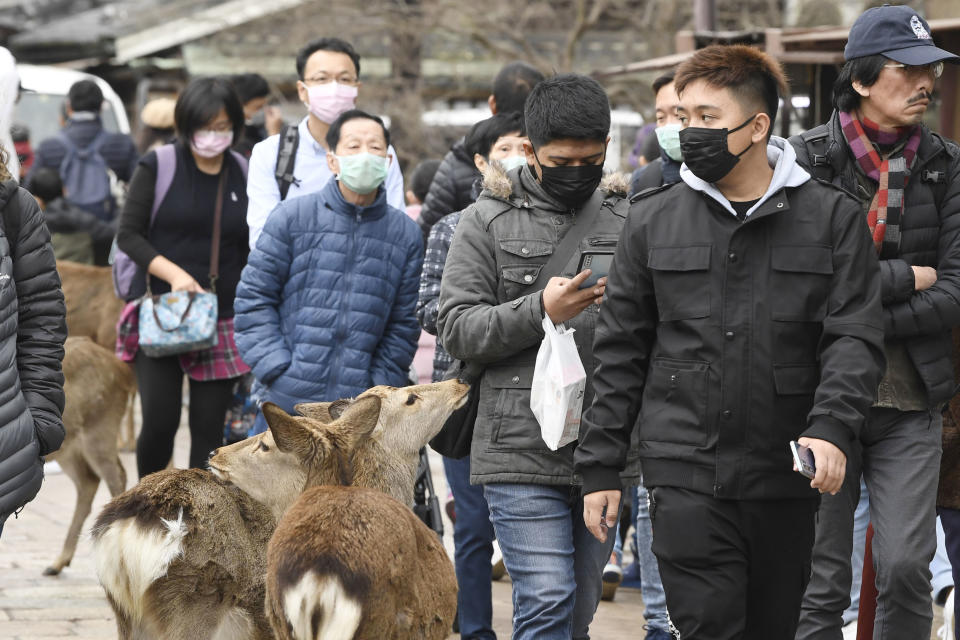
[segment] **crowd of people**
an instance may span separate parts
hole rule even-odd
[[[0,163],[0,350],[5,392],[0,395],[0,524],[37,494],[44,456],[63,441],[62,345],[67,335],[54,258],[106,265],[119,250],[136,265],[118,327],[117,355],[135,368],[143,410],[135,460],[140,477],[167,467],[189,382],[190,466],[201,467],[224,439],[228,410],[269,401],[292,413],[296,404],[352,397],[375,385],[406,386],[418,345],[430,345],[434,382],[474,368],[470,454],[445,458],[459,587],[457,628],[462,638],[493,640],[492,566],[497,547],[512,581],[514,639],[586,638],[601,597],[612,597],[623,575],[623,547],[631,546],[640,577],[648,640],[811,640],[853,637],[862,575],[876,587],[872,638],[930,639],[933,600],[944,607],[943,639],[955,637],[953,586],[960,577],[960,503],[958,493],[953,329],[960,325],[960,148],[922,123],[944,65],[960,58],[934,45],[927,22],[907,6],[885,6],[864,11],[850,31],[828,121],[788,139],[772,135],[788,80],[774,57],[746,45],[709,45],[653,82],[656,120],[635,154],[640,165],[632,176],[603,175],[612,118],[606,91],[594,78],[576,74],[545,75],[523,61],[505,65],[491,83],[490,114],[439,159],[425,159],[404,178],[384,120],[359,108],[362,58],[349,42],[329,36],[307,43],[296,56],[297,93],[307,113],[298,123],[282,123],[265,80],[256,74],[193,78],[174,100],[160,99],[144,107],[142,140],[106,131],[99,115],[104,96],[94,81],[78,81],[67,94],[62,132],[32,149],[23,189]],[[570,328],[586,376],[578,438],[554,450],[546,445],[530,403],[545,322]],[[217,345],[174,355],[149,355],[141,348],[137,309],[147,294],[215,292]],[[584,255],[612,258],[609,269],[580,269]],[[258,415],[248,433],[267,429]]]

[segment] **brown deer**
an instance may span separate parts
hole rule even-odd
[[[47,460],[56,461],[74,484],[77,492],[77,501],[62,552],[52,565],[44,571],[44,575],[58,575],[72,560],[84,520],[89,515],[94,497],[102,479],[114,497],[125,490],[126,475],[117,452],[117,437],[126,407],[136,390],[132,373],[129,367],[114,356],[113,352],[102,347],[85,337],[71,337],[66,340],[63,364],[65,400],[63,419],[66,431],[64,443],[58,451],[48,456]]]
[[[114,292],[111,268],[88,265],[70,261],[58,260],[57,267],[65,300],[68,335],[74,337],[87,336],[103,348],[114,351],[116,342],[116,326],[125,302],[117,297]],[[134,432],[134,395],[126,407],[127,413],[122,432],[118,432],[121,450],[132,451],[135,443]]]
[[[409,508],[392,497],[370,489],[346,486],[322,486],[308,489],[284,515],[269,544],[267,554],[266,613],[277,640],[402,640],[407,639],[440,640],[448,636],[457,608],[457,583],[454,568],[437,536]]]
[[[399,389],[375,387],[352,401],[298,405],[297,410],[305,416],[291,417],[272,404],[263,405],[270,431],[216,451],[210,461],[211,470],[166,470],[146,477],[135,487],[110,502],[100,514],[92,532],[98,575],[116,615],[120,638],[265,640],[272,637],[264,612],[266,546],[284,512],[306,488],[351,481],[388,493],[410,505],[419,449],[438,432],[448,416],[465,401],[467,387],[455,381]]]

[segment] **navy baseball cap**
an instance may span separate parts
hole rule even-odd
[[[846,60],[879,54],[906,65],[925,65],[940,61],[958,62],[958,56],[935,46],[928,23],[913,9],[907,6],[884,5],[869,9],[859,16],[850,30],[844,54]]]

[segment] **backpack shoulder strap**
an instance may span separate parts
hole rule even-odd
[[[162,202],[169,190],[175,174],[177,165],[176,150],[173,144],[166,144],[156,148],[157,166],[157,170],[153,203],[151,212],[150,225],[152,225]]]
[[[279,189],[281,201],[285,200],[291,185],[298,182],[293,174],[299,142],[299,132],[298,125],[291,124],[284,127],[279,136],[278,150],[275,171],[275,177]]]
[[[790,141],[796,152],[801,165],[808,170],[815,179],[831,183],[834,176],[834,168],[828,156],[827,151],[829,139],[829,130],[827,124],[822,124],[791,138]]]
[[[231,149],[230,152],[235,160],[241,168],[243,175],[246,180],[248,171],[248,159],[242,154],[236,151]]]
[[[922,182],[929,184],[933,193],[935,205],[939,211],[946,194],[949,178],[949,170],[950,160],[960,152],[955,142],[944,138],[937,133],[931,132],[941,143],[945,149],[944,153],[937,154],[931,163],[934,167],[922,170],[920,178]]]

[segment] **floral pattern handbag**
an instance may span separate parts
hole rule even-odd
[[[215,347],[218,342],[217,322],[218,318],[218,300],[216,294],[207,292],[201,293],[179,291],[145,297],[140,303],[139,314],[139,346],[148,357],[165,357]]]

